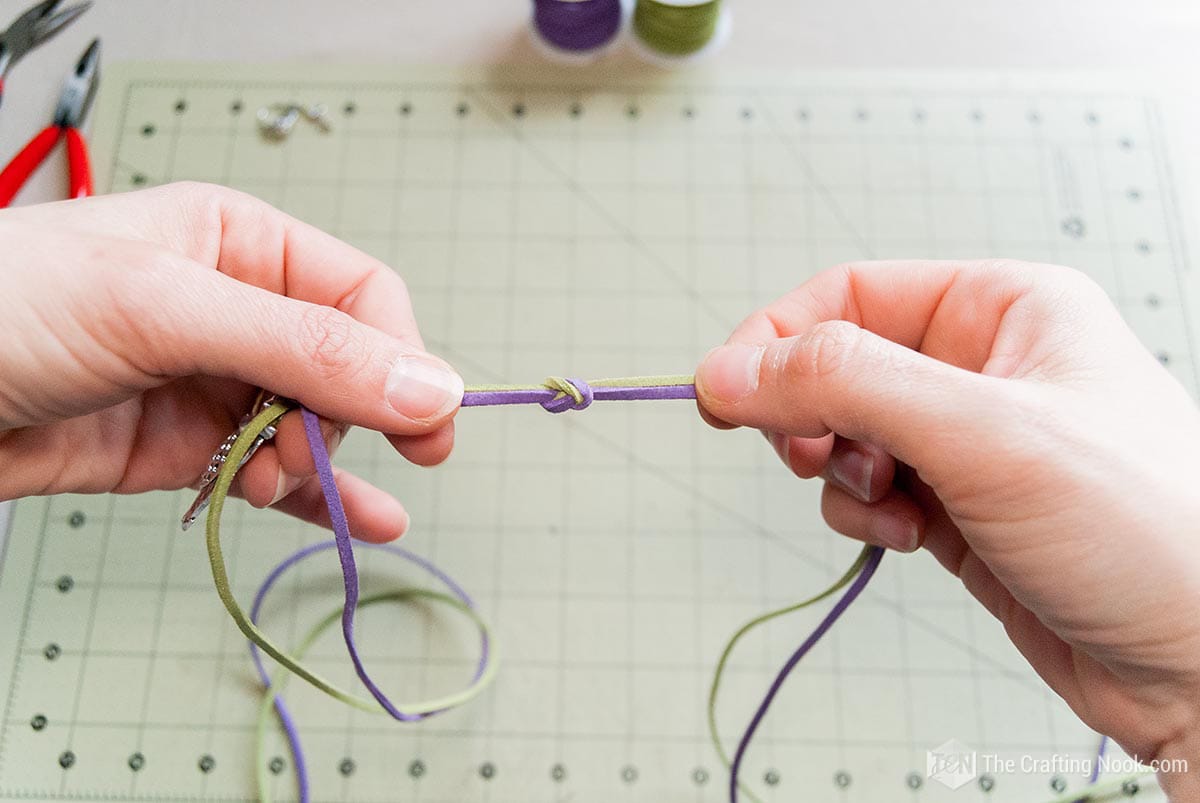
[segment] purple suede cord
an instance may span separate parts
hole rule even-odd
[[[1108,743],[1108,736],[1102,736],[1097,752],[1096,760],[1092,768],[1089,778],[1089,784],[1094,784],[1098,781],[1100,773],[1100,766],[1105,756]]]
[[[273,706],[286,736],[292,758],[301,803],[307,803],[310,799],[308,772],[297,725],[282,697],[276,694],[273,698]],[[257,625],[261,607],[268,593],[277,581],[291,566],[318,551],[330,547],[332,542],[318,542],[294,553],[278,564],[267,576],[257,591],[250,610],[250,620]],[[264,689],[269,690],[273,684],[264,664],[258,646],[249,641],[249,649],[252,661],[263,685]]]
[[[865,588],[880,563],[884,550],[880,547],[873,547],[859,574],[838,601],[813,631],[788,659],[773,681],[740,740],[731,766],[729,791],[731,803],[737,803],[739,790],[739,771],[749,745],[774,699],[791,673],[800,661],[827,632]]]
[[[282,697],[276,694],[272,703],[285,733],[293,760],[301,803],[307,803],[310,799],[310,788],[306,762],[301,743],[298,728]],[[319,552],[334,548],[340,549],[340,544],[333,541],[324,541],[312,544],[295,552],[276,565],[264,580],[257,591],[250,610],[250,620],[257,624],[262,605],[271,590],[281,577],[293,566]],[[460,585],[434,564],[422,557],[401,547],[388,544],[364,544],[365,547],[389,552],[415,564],[445,585],[453,595],[469,607],[475,607],[472,599]],[[264,688],[270,689],[272,684],[258,648],[254,643],[250,641],[249,648],[251,657]],[[477,680],[487,667],[490,646],[486,635],[482,637],[480,659],[473,680]]]
[[[306,408],[301,409],[306,434],[334,532],[334,541],[315,544],[296,552],[275,567],[259,589],[251,609],[251,621],[256,621],[266,594],[288,568],[316,552],[333,547],[337,548],[345,589],[345,600],[341,618],[344,640],[358,676],[384,710],[399,721],[418,721],[439,712],[400,712],[368,675],[354,640],[354,616],[359,600],[359,585],[349,527],[317,416]],[[559,390],[527,388],[469,390],[464,394],[462,406],[539,404],[552,413],[584,409],[596,400],[695,399],[695,386],[690,384],[669,384],[648,386],[594,387],[581,380],[568,379],[580,396],[579,401]],[[828,631],[863,590],[880,564],[884,550],[875,546],[854,581],[807,639],[796,649],[774,679],[741,738],[730,769],[730,801],[737,803],[739,773],[746,751],[775,697],[799,662]],[[282,699],[276,695],[273,704],[286,733],[296,769],[302,803],[309,801],[307,770],[296,725]],[[433,564],[398,547],[383,546],[417,564],[446,584],[464,604],[474,607],[467,593]],[[265,687],[270,688],[270,680],[257,649],[252,643],[250,652]],[[475,681],[484,673],[488,660],[488,643],[485,635]]]
[[[533,24],[544,39],[554,46],[568,51],[579,52],[595,49],[609,42],[621,28],[622,12],[620,0],[534,0]]]
[[[354,558],[349,527],[317,416],[305,407],[301,411],[306,434],[330,517],[345,587],[345,600],[342,616],[342,627],[345,644],[358,677],[384,710],[395,719],[406,722],[420,721],[439,711],[405,712],[398,709],[367,673],[354,638],[354,619],[360,594],[358,576]],[[473,681],[482,676],[487,660],[487,646],[485,641],[480,663]],[[432,570],[432,565],[423,561],[425,568]]]
[[[1098,782],[1101,771],[1101,763],[1105,757],[1109,740],[1107,736],[1102,735],[1097,751],[1096,760],[1092,766],[1088,781],[1089,786],[1094,785]],[[1075,800],[1075,803],[1086,803],[1091,799],[1091,795],[1086,795]]]
[[[555,413],[585,409],[594,401],[669,400],[696,399],[695,385],[691,384],[613,387],[590,385],[583,380],[572,378],[567,381],[581,393],[584,401],[577,403],[571,397],[550,388],[530,388],[494,390],[469,390],[465,392],[462,401],[462,407],[528,404],[541,404],[545,410]]]
[[[267,595],[284,573],[297,563],[323,550],[336,548],[342,572],[345,594],[341,620],[344,640],[358,676],[384,710],[395,719],[408,722],[419,721],[439,711],[403,712],[396,707],[367,673],[354,639],[354,617],[361,594],[349,526],[317,415],[301,407],[306,436],[330,518],[335,540],[310,545],[288,556],[271,571],[259,587],[250,610],[250,620],[256,623]],[[499,405],[537,403],[551,412],[586,409],[594,400],[695,399],[694,385],[686,384],[639,387],[604,387],[595,389],[583,380],[570,379],[570,383],[582,396],[580,403],[569,395],[550,389],[476,391],[464,393],[463,406]],[[287,739],[293,760],[301,803],[307,803],[311,796],[307,765],[296,723],[282,697],[276,695],[272,702]],[[443,583],[468,607],[474,607],[474,603],[464,589],[431,562],[403,548],[387,545],[373,545],[413,562]],[[271,681],[257,646],[251,642],[248,649],[264,688],[271,689]],[[482,639],[480,660],[472,680],[477,681],[486,670],[489,660],[489,644],[486,634]]]

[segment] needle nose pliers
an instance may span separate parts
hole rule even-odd
[[[78,128],[85,117],[95,96],[99,73],[100,41],[96,39],[92,41],[66,80],[51,124],[32,139],[0,173],[0,207],[7,206],[29,177],[51,152],[61,137],[65,138],[68,155],[70,198],[86,197],[93,193],[92,173],[86,144]]]
[[[60,0],[43,0],[21,14],[0,35],[0,100],[3,96],[4,83],[11,68],[28,52],[51,38],[81,15],[91,6],[91,2],[83,2],[64,8],[59,8]]]

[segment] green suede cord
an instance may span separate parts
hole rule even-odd
[[[284,668],[271,681],[271,685],[263,687],[263,695],[257,716],[255,742],[255,773],[259,800],[263,803],[272,803],[273,799],[271,792],[265,757],[266,732],[276,696],[282,693],[292,674]],[[389,601],[408,601],[414,598],[422,598],[443,603],[459,611],[475,623],[481,635],[491,641],[489,627],[474,610],[452,595],[441,592],[417,588],[405,588],[365,596],[360,600],[358,608]],[[294,650],[295,658],[301,659],[325,630],[340,620],[343,609],[339,606],[310,629]],[[482,677],[481,682],[474,685],[475,694],[483,690]],[[384,714],[382,708],[377,707],[369,713]]]
[[[721,683],[726,666],[735,647],[744,636],[764,623],[812,605],[834,594],[847,585],[859,574],[869,555],[872,546],[868,545],[861,551],[853,564],[836,582],[815,596],[794,604],[760,615],[740,627],[729,640],[723,650],[716,667],[709,693],[707,707],[707,718],[710,738],[721,762],[727,770],[731,769],[732,761],[721,742],[716,719],[716,709]],[[752,803],[761,803],[760,799],[744,784],[739,784],[739,788]]]
[[[589,380],[588,384],[593,387],[628,387],[633,388],[667,386],[685,386],[694,384],[694,377],[690,375],[661,375],[657,376],[646,376]],[[487,384],[468,385],[465,389],[465,393],[509,391],[535,391],[550,388],[569,395],[574,391],[566,380],[560,377],[550,377],[546,383],[535,385]]]
[[[343,689],[303,665],[300,659],[324,630],[339,618],[342,612],[340,608],[319,622],[299,644],[294,654],[283,651],[249,619],[233,595],[220,542],[220,518],[233,479],[245,455],[259,434],[291,409],[287,403],[277,402],[253,417],[234,442],[216,478],[206,519],[206,543],[215,587],[222,602],[241,632],[283,668],[279,681],[266,691],[260,708],[256,747],[256,769],[261,800],[270,800],[261,758],[264,748],[266,723],[273,701],[291,675],[296,675],[337,700],[369,713],[384,713],[374,699],[359,696]],[[729,659],[736,646],[745,635],[764,623],[814,604],[832,595],[850,583],[863,567],[868,555],[868,546],[838,581],[817,595],[803,601],[759,616],[737,630],[726,645],[717,664],[709,694],[707,711],[710,736],[717,753],[726,768],[731,767],[731,760],[720,740],[716,719],[716,707],[722,679]],[[493,659],[475,682],[460,692],[432,700],[405,704],[408,710],[438,710],[455,707],[469,701],[493,680],[497,663]],[[360,605],[420,596],[444,602],[465,612],[486,636],[487,627],[478,614],[455,598],[441,593],[416,589],[403,589],[364,597]],[[692,376],[678,375],[606,379],[588,383],[594,387],[657,387],[667,385],[692,385]],[[477,385],[467,388],[467,392],[490,392],[556,389],[567,395],[574,387],[564,381],[563,385]],[[760,803],[759,799],[742,786],[750,800]]]
[[[206,521],[206,543],[214,583],[219,597],[241,632],[251,641],[283,667],[339,701],[364,711],[375,712],[382,710],[376,700],[359,696],[342,689],[320,675],[302,665],[297,658],[277,647],[272,640],[249,619],[233,595],[220,543],[220,516],[233,479],[248,449],[258,435],[290,409],[287,404],[276,402],[252,418],[236,439],[215,481]],[[470,700],[493,680],[497,663],[493,659],[474,683],[459,692],[439,698],[405,704],[413,710],[439,710],[458,706]]]

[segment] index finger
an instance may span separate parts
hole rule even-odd
[[[362,322],[424,350],[424,343],[418,329],[407,288],[402,278],[387,265],[313,226],[303,223],[248,195],[219,189],[210,197],[211,188],[199,186],[199,201],[185,193],[183,203],[198,203],[207,208],[208,222],[193,233],[185,245],[209,257],[216,248],[215,268],[242,281],[291,297],[336,308]],[[453,421],[435,431],[414,436],[388,434],[388,439],[399,452],[413,462],[423,465],[437,464],[448,456],[453,444]],[[205,215],[178,215],[175,220],[205,219]],[[274,258],[262,259],[264,253]]]
[[[907,347],[961,368],[980,372],[986,364],[1001,320],[1014,301],[1028,291],[1031,283],[1027,266],[1001,261],[969,262],[911,260],[849,263],[825,271],[745,319],[730,336],[729,343],[761,343],[802,334],[824,321],[844,320]]]
[[[249,195],[214,185],[183,183],[137,192],[91,199],[74,207],[80,216],[75,222],[104,232],[159,244],[242,282],[301,301],[336,308],[360,322],[423,350],[424,344],[415,319],[408,290],[402,278],[386,264],[344,242]],[[388,435],[390,441],[406,458],[425,465],[440,462],[449,454],[453,441],[452,421],[435,431],[415,436]]]
[[[159,245],[247,284],[301,301],[333,307],[381,331],[422,348],[423,344],[415,323],[407,289],[401,277],[382,262],[352,246],[245,193],[215,185],[185,182],[133,192],[110,195],[70,202],[70,215],[61,214],[58,203],[12,210],[32,218],[55,210],[54,223],[58,226]]]

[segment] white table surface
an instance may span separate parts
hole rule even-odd
[[[742,0],[734,5],[734,36],[713,62],[733,69],[776,68],[823,70],[926,70],[946,72],[1047,70],[1107,74],[1125,78],[1133,73],[1181,98],[1180,109],[1200,107],[1200,7],[1198,0],[965,0]],[[49,121],[64,75],[93,35],[102,37],[104,60],[181,60],[424,63],[443,65],[539,62],[525,34],[530,3],[518,0],[283,0],[96,0],[94,7],[59,37],[30,54],[10,75],[0,116],[0,156],[6,158]],[[1187,144],[1200,142],[1200,116],[1183,113],[1174,121],[1173,153],[1186,209],[1200,184],[1199,163]],[[60,148],[25,190],[22,203],[61,198],[66,186],[65,160]],[[4,0],[0,5],[0,25],[21,11],[33,0]],[[7,530],[8,505],[0,505],[0,539]]]
[[[1200,77],[1200,2],[1193,0],[842,0],[742,0],[733,4],[734,36],[713,62],[733,68],[973,70],[1152,71],[1155,80],[1176,80],[1183,89]],[[59,37],[30,54],[11,74],[0,119],[0,155],[8,156],[49,120],[64,75],[92,36],[102,37],[104,60],[337,61],[452,64],[526,63],[542,61],[526,37],[529,1],[519,0],[339,0],[96,0],[94,7]],[[21,200],[45,200],[61,196],[66,184],[61,160],[47,166]],[[0,22],[23,8],[30,0],[2,0]]]

